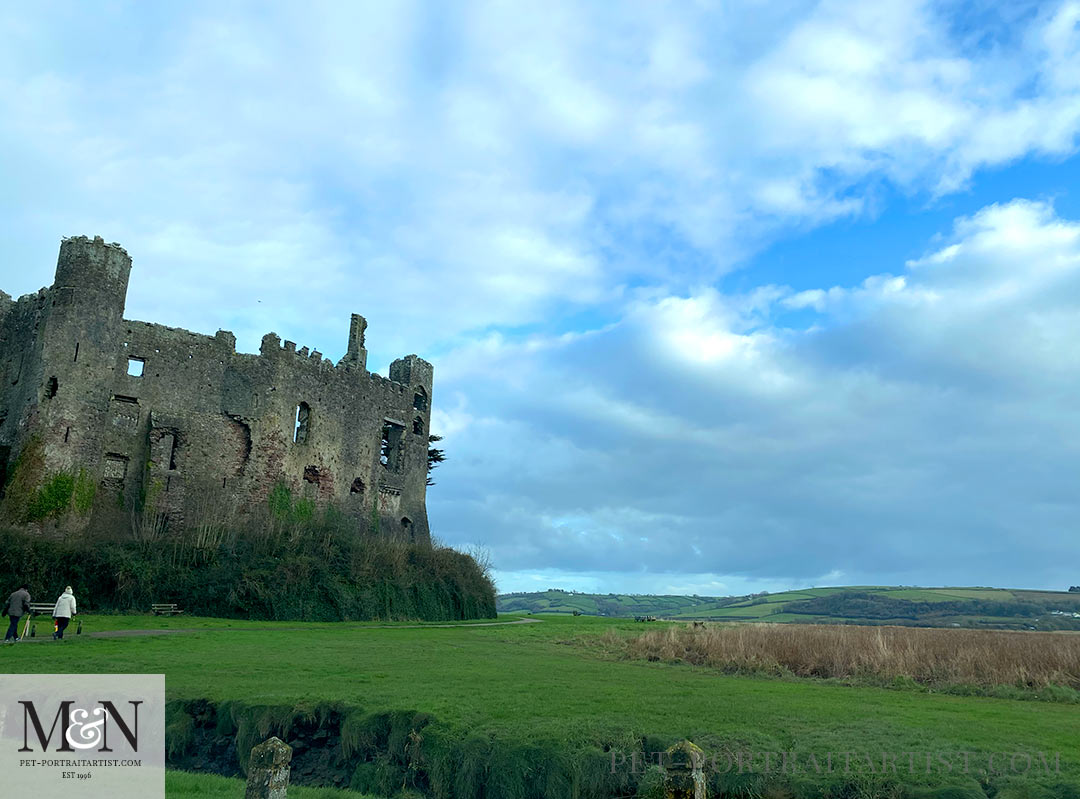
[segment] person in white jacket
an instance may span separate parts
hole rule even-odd
[[[67,586],[56,602],[53,613],[56,629],[53,635],[53,640],[63,640],[63,635],[64,631],[70,622],[72,617],[77,614],[76,601],[71,586]]]

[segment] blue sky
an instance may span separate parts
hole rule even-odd
[[[728,593],[828,584],[974,584],[1057,588],[1077,583],[1080,356],[1080,160],[1080,3],[886,2],[580,3],[211,4],[74,3],[0,9],[0,237],[0,287],[16,296],[50,283],[60,236],[94,233],[123,244],[135,258],[127,316],[208,332],[231,328],[247,352],[270,330],[336,358],[343,354],[350,311],[367,315],[371,368],[413,351],[435,362],[434,423],[449,455],[428,498],[435,535],[452,546],[489,548],[502,591],[555,587],[605,591]]]

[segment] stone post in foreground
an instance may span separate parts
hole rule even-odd
[[[276,737],[272,737],[252,749],[249,764],[245,799],[286,799],[289,781],[292,748]]]
[[[665,795],[666,799],[706,799],[706,782],[703,770],[704,754],[700,747],[685,739],[666,750],[663,761],[666,765]]]

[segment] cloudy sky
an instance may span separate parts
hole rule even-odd
[[[50,283],[60,236],[96,233],[124,245],[135,259],[127,316],[207,332],[231,328],[246,352],[269,330],[338,358],[344,351],[350,311],[367,315],[371,369],[414,351],[435,362],[434,425],[449,455],[428,495],[434,533],[449,545],[490,549],[501,590],[547,589],[722,594],[828,584],[961,584],[1062,588],[1080,581],[1080,2],[897,2],[545,3],[82,3],[0,6],[0,288],[17,295]]]

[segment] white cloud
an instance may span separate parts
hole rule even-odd
[[[998,40],[983,50],[969,51],[946,31],[948,7],[898,1],[870,4],[823,3],[796,25],[779,46],[759,58],[745,74],[749,107],[762,115],[754,128],[773,155],[804,169],[831,169],[846,174],[840,185],[879,170],[903,185],[929,185],[939,191],[952,191],[964,184],[974,169],[1015,159],[1031,151],[1060,155],[1074,151],[1080,108],[1077,80],[1078,59],[1075,3],[1015,25],[1028,33],[1017,47]],[[1030,84],[1038,83],[1042,90],[1031,97]]]
[[[7,9],[2,21],[21,32],[0,62],[0,142],[5,146],[3,220],[16,244],[15,291],[32,290],[49,279],[49,258],[61,234],[100,233],[127,246],[139,264],[130,305],[134,313],[209,331],[220,325],[236,327],[243,347],[254,348],[269,323],[334,355],[344,344],[340,329],[351,310],[371,315],[372,342],[386,359],[405,350],[428,350],[447,337],[495,326],[543,325],[557,307],[609,309],[629,283],[685,292],[734,266],[778,231],[868,212],[868,185],[884,176],[907,191],[946,191],[963,185],[973,169],[1027,155],[1072,153],[1080,112],[1076,3],[1065,3],[985,29],[993,46],[976,47],[950,27],[952,8],[908,2],[735,5],[718,14],[702,7],[548,5],[530,12],[517,4],[478,2],[451,13],[417,5],[323,4],[315,14],[285,5],[271,10],[196,4],[166,9]],[[261,303],[237,287],[259,285]],[[400,299],[381,301],[388,284]]]

